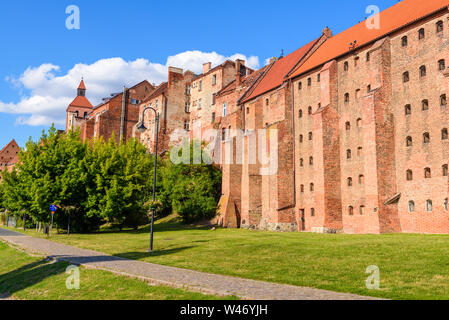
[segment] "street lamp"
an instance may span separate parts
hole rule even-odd
[[[156,181],[157,177],[156,172],[157,168],[158,148],[159,121],[159,113],[154,108],[150,107],[147,107],[143,110],[142,115],[142,121],[140,125],[138,126],[137,130],[142,133],[144,133],[147,129],[144,124],[145,118],[145,113],[148,109],[153,111],[155,115],[156,129],[156,139],[155,154],[154,167],[153,190],[153,204],[151,222],[151,231],[150,250],[147,252],[152,252],[153,250],[153,240],[154,220],[155,212],[154,203],[156,199]]]

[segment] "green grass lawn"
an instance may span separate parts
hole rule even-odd
[[[139,280],[113,274],[109,272],[80,268],[80,290],[67,290],[66,285],[66,280],[69,274],[64,273],[69,264],[65,262],[51,263],[37,257],[32,257],[5,244],[0,241],[0,296],[7,294],[11,295],[13,299],[40,300],[203,300],[224,299],[217,297],[204,295],[167,287],[151,286]]]
[[[449,299],[449,236],[441,235],[418,235],[402,234],[380,235],[326,235],[303,233],[279,233],[229,229],[189,228],[166,220],[156,224],[155,235],[155,251],[152,255],[145,252],[149,245],[149,228],[144,228],[138,231],[126,231],[121,233],[108,231],[87,235],[56,235],[51,239],[57,242],[100,251],[113,255],[165,265],[259,280],[325,289],[393,299]],[[367,277],[366,268],[372,265],[380,267],[381,290],[367,290],[365,283]],[[28,231],[32,235],[37,235],[32,231]]]

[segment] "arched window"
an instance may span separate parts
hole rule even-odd
[[[402,37],[401,41],[402,47],[407,47],[408,45],[408,40],[407,36],[403,36],[405,37]]]
[[[265,102],[266,106],[269,106],[269,99],[266,99]]]
[[[430,134],[426,132],[426,133],[423,134],[423,142],[426,144],[430,143]]]
[[[367,52],[366,57],[366,62],[370,62],[370,52]]]
[[[349,121],[345,123],[346,132],[347,131],[349,131],[351,129],[351,125]]]
[[[349,93],[346,93],[344,97],[344,102],[347,103],[350,101],[350,97]]]
[[[303,137],[302,133],[299,137],[299,142],[302,143],[303,143]]]
[[[300,167],[303,167],[304,165],[304,161],[302,157],[300,160]]]
[[[360,118],[358,119],[357,120],[357,125],[360,129],[362,126],[362,119]]]
[[[442,167],[442,175],[444,176],[448,176],[448,164],[444,164]]]
[[[307,82],[308,80],[308,86],[310,87],[312,84],[312,79],[310,78],[308,78]]]
[[[318,74],[317,77],[317,82],[320,82],[321,78],[321,74]]]
[[[314,192],[314,185],[312,182],[310,185],[310,191],[313,192]]]
[[[442,129],[442,140],[447,140],[449,138],[448,134],[448,130],[449,129],[446,128]]]
[[[347,157],[348,160],[352,158],[352,151],[349,149],[346,151]]]
[[[430,168],[426,168],[425,167],[424,172],[425,179],[430,179],[431,177],[431,170]]]
[[[410,213],[415,212],[415,205],[414,201],[409,201],[408,206],[408,210]]]
[[[303,116],[303,112],[301,108],[299,111],[299,118],[302,118]]]
[[[353,216],[354,212],[354,210],[353,206],[349,206],[348,212],[350,216]]]
[[[364,185],[365,179],[364,175],[360,175],[359,178],[359,183],[360,185]]]
[[[411,105],[409,104],[405,106],[405,115],[411,115]]]
[[[425,77],[427,73],[426,72],[426,65],[425,67],[424,65],[420,67],[420,77]]]
[[[442,106],[446,106],[447,104],[447,99],[446,94],[444,94],[440,96],[440,105]]]
[[[406,146],[409,147],[413,146],[413,140],[411,136],[408,136],[406,139]]]
[[[365,208],[366,207],[362,205],[361,207],[360,205],[360,211],[359,209],[360,215],[364,215]]]
[[[442,32],[444,28],[443,25],[443,21],[438,21],[436,24],[436,32],[438,33]]]
[[[315,215],[315,209],[313,208],[311,208],[311,216],[314,217]]]
[[[312,110],[313,110],[311,106],[309,106],[308,109],[308,114],[311,115],[312,115]]]
[[[350,176],[347,180],[348,187],[352,187],[353,185],[353,180]]]
[[[420,40],[425,38],[425,32],[424,28],[421,28],[418,32],[418,39]]]
[[[406,175],[407,182],[408,181],[412,181],[413,179],[413,174],[412,170],[407,170]]]
[[[429,103],[427,99],[423,99],[425,100],[422,100],[422,110],[425,111],[429,109]]]
[[[442,59],[438,61],[438,67],[439,71],[444,71],[446,68],[445,64],[445,60],[443,59]]]
[[[309,160],[309,165],[312,166],[313,166],[314,162],[313,157],[310,157]]]
[[[407,71],[403,73],[403,82],[405,83],[409,82],[409,72]]]
[[[312,141],[313,139],[313,133],[311,132],[309,132],[309,141]]]
[[[346,60],[346,62],[344,62],[344,71],[348,71],[349,69],[349,64]]]
[[[298,90],[302,90],[302,82],[299,82],[298,85]]]
[[[428,212],[432,212],[433,210],[433,204],[432,200],[427,200],[426,203],[426,211]]]
[[[305,190],[304,185],[301,185],[300,188],[301,193],[304,193]]]

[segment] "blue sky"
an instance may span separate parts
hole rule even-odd
[[[252,58],[253,67],[256,62],[255,57],[259,58],[259,66],[263,66],[265,59],[279,55],[282,49],[289,53],[320,35],[322,29],[328,25],[335,34],[366,18],[365,8],[373,3],[382,10],[398,2],[397,0],[296,1],[159,1],[137,0],[121,1],[99,0],[92,1],[82,0],[63,1],[59,0],[34,1],[34,0],[3,1],[0,13],[0,27],[3,47],[0,51],[0,148],[14,138],[22,147],[30,136],[34,139],[55,120],[59,129],[65,129],[62,120],[68,99],[74,98],[77,82],[84,75],[88,90],[87,94],[94,104],[103,96],[121,90],[121,86],[131,84],[147,76],[151,82],[162,82],[166,65],[176,63],[197,71],[202,59],[209,57],[215,62],[239,54]],[[65,11],[68,5],[77,5],[80,9],[81,30],[68,30],[65,26],[68,15]],[[195,54],[184,54],[196,50]]]

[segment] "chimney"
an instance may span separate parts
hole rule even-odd
[[[331,38],[333,36],[332,32],[329,27],[325,27],[327,28],[323,29],[322,33],[328,38]]]
[[[245,61],[240,59],[236,59],[235,62],[235,70],[236,86],[239,86],[241,81],[242,74],[241,69],[242,71],[242,65],[244,68],[245,64]]]
[[[173,67],[169,67],[168,70],[168,86],[169,88],[172,84],[178,80],[183,78],[183,69]]]
[[[206,62],[208,63],[203,64],[203,74],[204,74],[208,73],[211,69],[211,62]]]

